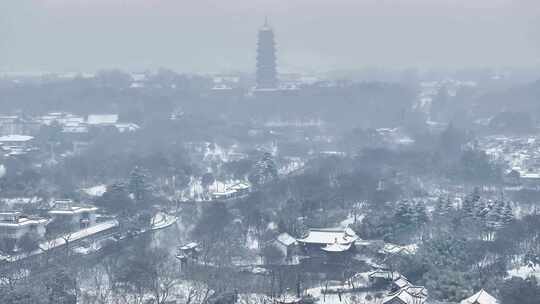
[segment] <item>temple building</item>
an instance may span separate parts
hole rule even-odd
[[[310,229],[305,237],[297,240],[304,248],[307,253],[323,252],[332,254],[348,252],[354,248],[354,244],[358,237],[354,231],[349,228],[341,229]]]
[[[77,229],[83,229],[87,228],[96,224],[96,212],[98,209],[97,207],[90,205],[77,204],[71,200],[56,200],[52,209],[47,212],[54,219],[59,220],[63,220],[70,224]]]
[[[391,288],[390,293],[383,300],[383,304],[422,304],[426,303],[428,296],[428,292],[424,286],[419,286],[413,285],[408,279],[401,275],[391,283]]]
[[[256,73],[256,90],[273,90],[277,89],[278,85],[276,63],[276,52],[273,29],[269,26],[267,18],[265,19],[265,23],[259,30],[258,35]]]
[[[465,299],[460,302],[460,304],[499,304],[499,301],[487,292],[482,289],[470,297]]]
[[[0,212],[0,239],[9,239],[15,241],[19,240],[22,236],[28,233],[36,233],[37,236],[42,237],[45,235],[45,227],[47,220],[43,218],[36,217],[32,217],[24,215],[20,212]]]

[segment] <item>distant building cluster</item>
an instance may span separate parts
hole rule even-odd
[[[83,231],[98,225],[97,212],[98,208],[92,205],[88,204],[77,203],[72,200],[53,200],[47,210],[43,213],[29,215],[18,211],[8,211],[0,212],[0,240],[4,246],[0,250],[1,255],[4,256],[9,253],[17,253],[22,250],[19,245],[21,241],[24,237],[30,237],[35,241],[40,242],[44,242],[47,231],[53,229],[58,229],[61,235],[63,230],[66,233],[77,231]]]
[[[504,180],[507,186],[511,188],[514,187],[536,190],[540,189],[540,137],[532,136],[505,136],[500,135],[496,136],[489,136],[482,139],[477,143],[480,149],[485,150],[491,159],[502,163],[507,166]]]
[[[140,128],[137,124],[128,122],[120,122],[118,114],[91,114],[86,116],[63,112],[52,112],[39,116],[30,117],[25,115],[8,115],[0,116],[0,149],[5,157],[13,157],[30,154],[39,150],[36,143],[36,137],[40,135],[40,131],[43,127],[57,125],[60,129],[61,133],[73,139],[79,139],[93,130],[101,130],[111,128],[120,132],[133,132]]]

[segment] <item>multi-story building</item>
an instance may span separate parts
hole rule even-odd
[[[96,212],[98,209],[97,207],[89,205],[78,204],[70,200],[57,200],[54,205],[52,209],[47,212],[53,219],[58,220],[63,220],[69,223],[74,227],[78,229],[83,229],[93,225],[96,223]]]
[[[11,240],[15,242],[23,236],[28,233],[34,233],[40,238],[44,236],[46,231],[45,227],[48,221],[45,219],[37,217],[31,217],[24,215],[20,212],[0,212],[0,239],[6,239]]]
[[[27,135],[35,135],[39,131],[40,125],[38,122],[32,120],[18,115],[0,115],[0,135],[2,136],[14,134]]]

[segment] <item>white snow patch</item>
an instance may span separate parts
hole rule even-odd
[[[96,197],[100,197],[101,196],[106,192],[107,188],[105,184],[102,184],[91,187],[82,189],[83,192],[90,196]]]

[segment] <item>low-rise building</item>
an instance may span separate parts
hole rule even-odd
[[[354,248],[354,244],[358,237],[352,229],[348,228],[344,229],[310,229],[306,237],[297,240],[304,248],[307,253],[321,251],[328,253],[340,253],[349,251]]]
[[[196,262],[198,259],[202,250],[201,249],[198,243],[194,242],[191,242],[186,244],[179,247],[178,250],[176,257],[181,263],[181,266],[185,266],[189,264],[191,262]]]
[[[428,298],[428,293],[425,287],[412,285],[405,277],[402,276],[393,282],[392,287],[392,291],[383,300],[383,304],[425,304]],[[398,288],[396,287],[401,286]]]
[[[120,133],[128,132],[132,132],[136,131],[140,129],[140,126],[134,123],[116,123],[115,126]]]
[[[528,173],[525,173],[521,174],[520,179],[521,182],[523,187],[536,190],[540,188],[540,173],[526,172]]]
[[[34,233],[40,238],[45,235],[45,227],[48,221],[45,219],[37,217],[32,217],[24,215],[20,212],[2,212],[0,215],[0,239],[5,239],[14,241],[14,243],[27,233]]]
[[[4,136],[7,135],[14,134],[29,135],[36,134],[39,130],[40,124],[30,119],[25,118],[18,115],[0,115],[0,135]]]
[[[282,233],[278,235],[276,239],[273,243],[283,254],[285,257],[292,255],[294,248],[297,243],[296,239],[289,234],[287,233]]]
[[[381,280],[388,281],[393,281],[401,277],[401,274],[395,271],[394,271],[378,269],[373,271],[368,274],[368,279],[371,281]]]
[[[93,126],[113,126],[118,123],[118,114],[89,114],[87,118],[87,124]]]
[[[64,220],[79,229],[88,228],[96,223],[96,212],[98,209],[97,207],[90,205],[77,204],[71,200],[57,200],[54,204],[52,209],[48,211],[48,214],[55,219]]]
[[[223,191],[219,191],[213,192],[211,196],[213,200],[221,200],[232,199],[242,197],[246,195],[250,192],[251,188],[250,184],[249,184],[245,182],[241,182],[235,184],[228,187]]]
[[[401,275],[401,276],[397,278],[394,280],[393,281],[391,285],[391,292],[396,292],[408,286],[412,286],[412,285],[408,280],[407,278]]]
[[[33,136],[27,135],[14,134],[10,134],[8,135],[0,136],[0,144],[5,145],[26,145],[30,143],[34,138]]]
[[[38,149],[33,146],[33,142],[34,136],[15,134],[0,136],[0,147],[2,151],[6,157],[12,157],[27,154]]]

